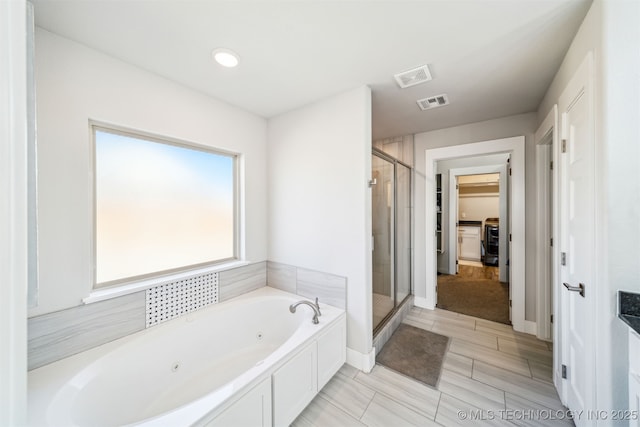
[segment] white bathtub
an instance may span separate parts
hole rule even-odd
[[[133,425],[156,426],[193,425],[214,417],[255,385],[268,379],[294,355],[328,329],[338,329],[344,338],[345,311],[321,303],[322,316],[318,325],[312,324],[312,309],[301,305],[295,314],[290,313],[289,305],[304,298],[266,287],[225,302],[217,304],[34,370],[29,373],[29,426],[112,426]]]

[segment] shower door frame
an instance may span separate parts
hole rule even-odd
[[[373,329],[373,335],[374,339],[377,334],[398,311],[401,306],[414,294],[413,272],[414,262],[414,169],[413,167],[374,147],[371,154],[391,163],[393,166],[393,179],[394,183],[393,194],[393,255],[392,259],[393,265],[393,295],[394,307],[385,316]],[[397,237],[398,227],[397,223],[398,199],[398,165],[408,168],[409,174],[409,196],[410,200],[409,235],[410,244],[409,267],[408,275],[409,279],[409,291],[406,297],[402,301],[398,301],[398,288],[397,284],[398,274],[397,264],[398,262]]]

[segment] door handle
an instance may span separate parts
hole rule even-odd
[[[579,292],[579,294],[583,297],[585,297],[585,286],[583,283],[579,283],[579,286],[572,286],[569,284],[563,281],[563,285],[567,288],[566,289],[573,292]]]

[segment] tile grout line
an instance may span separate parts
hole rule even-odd
[[[440,409],[440,406],[442,398],[443,393],[441,391],[438,399],[438,403],[436,406],[436,411],[435,411],[433,420],[437,423],[436,418],[437,420],[438,413]]]
[[[422,412],[406,405],[404,402],[399,400],[394,396],[385,392],[385,391],[377,389],[371,389],[370,387],[354,378],[357,382],[373,391],[377,394],[380,394],[385,397],[404,407],[409,410],[414,412],[426,418],[432,419],[426,412]],[[423,386],[435,391],[439,393],[439,400],[442,394],[440,390],[423,385]],[[396,374],[413,381],[419,383],[419,381],[415,381],[408,377],[401,374]]]
[[[364,424],[369,425],[362,421],[362,419],[367,412],[371,404],[375,398],[378,393],[377,391],[374,391],[374,393],[371,399],[368,403],[365,409],[362,414],[358,419],[358,421],[362,422]]]
[[[509,391],[499,388],[494,385],[484,382],[474,378],[471,378],[480,383],[497,389],[505,392],[505,403],[506,401],[506,394],[507,392],[524,400],[543,407],[551,411],[552,409],[546,404],[532,399],[528,396],[524,395],[521,393],[514,391]],[[519,374],[514,375],[518,375],[528,378],[523,375]],[[558,401],[562,404],[559,398]],[[531,379],[535,381],[535,379]],[[526,391],[529,392],[529,390]]]
[[[324,397],[320,396],[319,397],[323,399],[336,410],[343,413],[344,414],[349,418],[350,418],[356,421],[360,421],[359,419],[353,416],[345,410],[337,406],[330,400]],[[315,425],[317,424],[313,423],[311,423]]]
[[[530,361],[527,357],[525,360],[527,361],[527,365],[529,368],[530,374],[532,379],[534,379],[533,374],[533,370],[532,370]]]

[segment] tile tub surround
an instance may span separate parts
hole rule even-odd
[[[618,317],[622,320],[637,333],[640,333],[640,293],[635,293],[623,291],[618,291],[619,299],[619,312]]]
[[[318,297],[319,301],[342,309],[346,309],[346,296],[347,278],[345,277],[316,271],[275,262],[267,261],[267,285],[288,292],[293,293],[311,299]]]
[[[34,369],[78,353],[82,352],[141,330],[145,329],[146,296],[144,291],[132,294],[42,315],[28,319],[28,370]]]
[[[146,318],[146,291],[140,291],[128,295],[94,303],[81,305],[67,309],[34,317],[28,319],[28,370],[37,368],[139,331],[145,328]],[[319,297],[319,301],[344,309],[346,308],[346,287],[347,279],[343,277],[278,263],[263,261],[223,271],[218,273],[219,303],[267,285],[308,298]]]
[[[67,309],[34,317],[28,319],[28,369],[31,370],[145,329],[146,317],[146,290],[103,301],[81,305]],[[241,294],[266,286],[266,261],[264,261],[224,271],[219,273],[219,303]]]
[[[267,274],[266,270],[267,262],[263,261],[245,266],[223,271],[219,273],[219,289],[220,295],[219,300],[222,302],[245,293],[255,290],[261,287],[266,286],[267,282]]]

